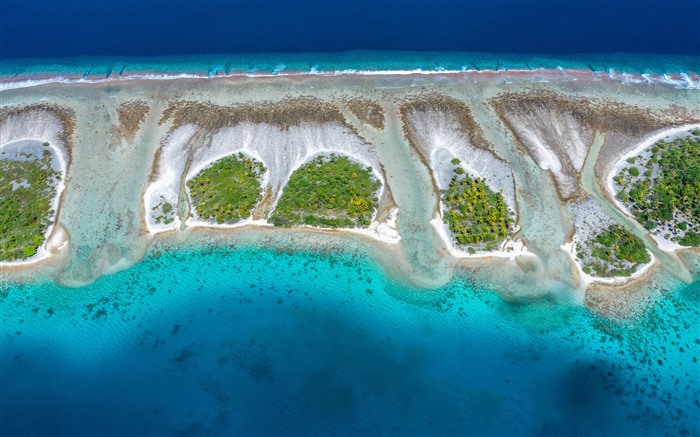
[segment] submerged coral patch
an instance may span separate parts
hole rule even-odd
[[[377,129],[384,129],[385,119],[384,111],[381,105],[375,101],[367,99],[359,99],[348,100],[347,105],[348,109],[360,120],[365,123],[368,124]]]

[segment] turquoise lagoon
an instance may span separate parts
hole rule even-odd
[[[457,277],[443,289],[421,290],[400,283],[361,252],[318,252],[277,250],[264,247],[223,245],[215,247],[159,247],[134,266],[79,288],[63,288],[50,281],[31,283],[2,283],[1,435],[70,435],[371,435],[698,435],[700,419],[700,283],[671,285],[642,317],[634,320],[616,321],[600,318],[584,308],[546,300],[507,302],[467,277]]]
[[[418,289],[394,279],[398,276],[361,251],[308,251],[214,244],[209,246],[154,246],[138,264],[80,287],[66,289],[50,279],[18,283],[0,277],[0,435],[424,435],[700,435],[700,281],[685,285],[671,278],[645,313],[632,320],[609,320],[592,313],[584,307],[559,301],[556,290],[542,290],[547,298],[507,301],[465,273],[439,289]],[[640,74],[690,73],[697,87],[698,57],[619,55],[552,57],[487,55],[456,53],[415,54],[354,52],[337,55],[252,55],[150,58],[5,59],[0,67],[1,82],[62,75],[97,80],[144,73],[158,75],[224,75],[293,72],[309,73],[343,71],[545,69],[567,68]],[[70,264],[92,271],[91,247],[76,245]]]

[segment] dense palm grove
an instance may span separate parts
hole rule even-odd
[[[12,160],[0,160],[0,259],[7,261],[12,260],[25,259],[33,256],[44,240],[44,235],[50,223],[50,216],[54,213],[51,209],[51,201],[56,194],[56,186],[61,177],[60,172],[54,171],[51,167],[51,153],[45,150],[41,159],[20,161]]]
[[[200,172],[193,178],[186,182],[193,204],[199,217],[203,219],[214,220],[219,224],[232,224],[249,217],[254,207],[260,201],[262,194],[260,176],[267,170],[263,164],[240,153],[222,158]]]
[[[597,277],[624,277],[629,276],[636,272],[639,266],[650,262],[650,256],[643,241],[619,225],[613,225],[599,232],[586,242],[577,244],[577,255],[581,263],[584,272]]]
[[[280,198],[270,219],[275,226],[309,225],[334,228],[339,227],[357,227],[368,226],[377,207],[378,198],[375,196],[381,185],[370,168],[364,168],[344,156],[331,154],[327,156],[321,156],[303,165],[292,174]]]
[[[614,178],[621,189],[617,196],[646,228],[659,235],[685,246],[700,246],[700,137],[700,131],[695,130],[692,137],[678,138],[670,142],[658,141],[651,147],[651,153],[627,161],[635,166],[625,168]]]
[[[444,209],[443,218],[458,245],[468,247],[469,251],[473,253],[477,249],[493,250],[497,248],[497,243],[506,238],[513,224],[512,215],[508,209],[501,193],[495,193],[489,189],[484,179],[473,179],[466,175],[462,167],[456,167],[449,188],[442,193],[443,205]],[[459,160],[454,159],[452,164],[459,165]]]

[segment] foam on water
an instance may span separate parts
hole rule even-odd
[[[88,287],[69,289],[50,283],[2,284],[1,434],[34,434],[207,435],[226,434],[383,434],[691,435],[699,433],[699,284],[675,284],[641,319],[629,324],[597,319],[584,309],[543,301],[526,304],[506,303],[490,292],[460,278],[434,291],[412,289],[387,279],[386,274],[359,253],[329,254],[278,251],[251,247],[194,248],[156,251],[130,269],[100,278]]]
[[[507,72],[551,75],[568,80],[576,80],[568,71],[597,75],[625,83],[655,83],[682,88],[700,88],[700,65],[696,57],[676,55],[668,56],[633,54],[605,54],[573,56],[514,55],[456,52],[404,52],[358,51],[337,53],[272,53],[154,57],[143,58],[131,57],[98,57],[5,59],[0,67],[0,90],[27,87],[50,83],[97,83],[134,79],[161,80],[193,78],[293,76],[386,75],[421,75]]]

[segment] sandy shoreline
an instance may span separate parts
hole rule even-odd
[[[636,221],[636,218],[616,197],[614,178],[625,165],[627,159],[635,157],[641,154],[659,140],[672,140],[676,138],[686,136],[691,131],[695,129],[700,129],[700,124],[688,124],[681,126],[662,130],[652,134],[646,139],[632,148],[617,159],[613,165],[612,170],[608,175],[605,181],[605,187],[610,198],[614,203],[615,206],[627,216]],[[691,249],[668,240],[662,237],[650,233],[651,236],[661,250],[665,252],[674,252],[684,249]]]
[[[649,262],[643,265],[631,275],[626,277],[595,277],[585,273],[576,258],[576,245],[577,241],[575,237],[572,241],[561,246],[561,248],[570,258],[572,263],[575,267],[578,275],[581,279],[583,288],[587,288],[589,285],[598,283],[612,285],[624,285],[639,279],[644,278],[647,274],[658,262],[655,256],[651,253],[649,253],[651,259]]]
[[[324,123],[287,115],[292,109],[315,115],[327,108],[326,104],[309,98],[300,100],[289,100],[279,103],[232,109],[211,105],[205,107],[217,121],[193,119],[182,116],[183,107],[175,105],[169,119],[174,120],[166,140],[159,150],[150,182],[144,194],[147,231],[152,234],[193,226],[231,229],[247,225],[269,226],[266,219],[272,212],[292,174],[302,166],[319,156],[336,154],[346,156],[364,167],[370,167],[381,186],[376,195],[380,200],[379,205],[386,204],[391,195],[381,164],[372,149],[338,113],[321,114],[319,118],[330,120]],[[241,153],[262,163],[266,169],[261,178],[262,195],[268,209],[262,217],[247,219],[235,224],[215,224],[198,217],[191,207],[191,196],[185,182],[220,158]],[[378,221],[377,217],[383,211],[375,210],[371,225],[366,229],[342,229],[351,233],[360,233],[394,245],[400,238],[395,228],[396,212],[393,219]],[[184,200],[179,198],[184,188],[188,210],[184,225],[179,213],[174,215],[172,224],[157,223],[157,218],[163,215],[159,204],[170,203],[175,211]],[[251,113],[244,113],[247,108]]]
[[[20,109],[41,102],[76,111],[75,133],[70,144],[69,171],[58,217],[62,238],[47,242],[64,251],[34,264],[46,265],[60,284],[82,284],[140,261],[154,243],[186,244],[194,237],[206,244],[245,242],[295,247],[295,239],[303,240],[305,251],[328,239],[338,248],[352,247],[367,251],[398,278],[430,288],[446,283],[465,270],[512,295],[537,296],[555,288],[564,301],[582,302],[576,270],[560,247],[570,240],[570,214],[549,174],[518,146],[517,139],[491,103],[504,93],[540,93],[538,102],[557,111],[559,101],[597,100],[602,108],[609,103],[675,117],[693,110],[696,91],[654,82],[624,80],[616,74],[553,69],[532,71],[437,71],[423,74],[417,72],[327,75],[285,72],[267,77],[225,76],[154,80],[133,77],[97,82],[90,78],[73,83],[56,83],[18,88],[2,88],[3,106]],[[294,169],[320,153],[340,153],[371,167],[382,184],[380,207],[368,229],[276,228],[264,221]],[[502,244],[498,251],[470,254],[456,249],[439,216],[440,194],[452,156],[459,157],[467,172],[486,178],[491,188],[503,192],[509,206],[517,215],[517,237]],[[261,161],[268,170],[261,183],[265,190],[264,207],[248,219],[234,225],[216,225],[192,216],[187,210],[188,193],[181,183],[220,157],[240,152]],[[404,103],[424,99],[437,95],[471,110],[470,119],[439,116],[439,103],[434,114],[407,122],[426,132],[424,148],[413,148],[400,109]],[[347,102],[365,98],[384,119],[382,130],[351,114]],[[155,223],[152,210],[160,198],[184,207],[169,225]],[[145,102],[133,115],[133,125],[121,127],[120,111],[130,111],[127,102]],[[658,255],[655,270],[666,276],[668,263]],[[603,126],[610,137],[617,132],[614,120]],[[11,266],[2,271],[26,271],[37,267]]]
[[[61,211],[61,205],[68,175],[69,158],[67,151],[67,146],[64,142],[64,135],[66,128],[61,119],[49,111],[37,109],[31,109],[27,111],[9,115],[0,122],[0,151],[25,142],[38,144],[49,143],[48,147],[40,146],[50,151],[52,158],[52,165],[56,164],[57,170],[61,172],[61,178],[55,188],[56,192],[50,203],[50,209],[55,212],[48,218],[50,222],[44,234],[44,243],[38,247],[34,255],[24,260],[16,261],[0,261],[0,268],[4,269],[14,267],[29,267],[38,265],[52,257],[66,251],[69,243],[67,232],[58,221]]]

